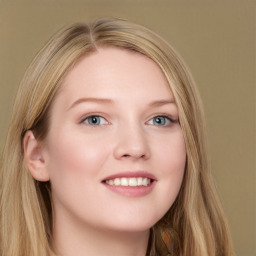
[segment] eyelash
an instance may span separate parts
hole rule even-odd
[[[178,120],[174,120],[170,115],[164,114],[160,114],[153,117],[148,121],[146,123],[150,125],[158,126],[162,126],[165,127],[169,126],[174,123],[178,122]],[[91,115],[87,116],[82,119],[81,123],[85,123],[86,125],[93,126],[97,126],[109,124],[109,123],[105,118],[100,115],[96,114]],[[106,123],[102,124],[91,124],[85,121],[89,119],[90,118],[100,118],[104,119]],[[166,124],[166,120],[170,122],[170,124],[159,125],[152,123],[154,124],[149,124],[150,121],[155,121],[153,120],[157,118],[164,118]]]
[[[178,122],[174,120],[171,116],[164,114],[159,114],[161,115],[157,115],[150,119],[147,123],[149,123],[152,119],[154,123],[154,119],[159,118],[164,118],[165,122],[165,124],[163,125],[151,124],[157,126],[161,126],[166,127],[171,125],[172,124]],[[169,120],[170,124],[166,124],[166,122],[168,122]]]
[[[106,122],[106,124],[102,124],[100,125],[104,125],[108,124],[107,120],[103,117],[99,115],[95,114],[96,115],[90,115],[84,118],[83,117],[82,123],[85,123],[88,125],[93,126],[98,126],[101,124],[95,124],[86,123],[87,122],[85,121],[91,118],[100,118],[105,120]]]

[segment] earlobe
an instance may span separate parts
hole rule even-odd
[[[45,158],[43,152],[42,144],[36,139],[32,131],[28,130],[26,133],[23,140],[24,158],[26,164],[31,174],[34,178],[35,179],[39,181],[49,181],[49,175],[48,171],[46,167],[46,163]]]

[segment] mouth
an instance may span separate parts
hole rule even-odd
[[[155,186],[157,179],[151,174],[147,172],[143,171],[137,171],[133,172],[132,171],[128,172],[125,172],[109,176],[102,180],[102,184],[107,188],[116,193],[126,196],[133,197],[137,197],[144,196],[148,194],[152,191]]]
[[[150,185],[155,180],[145,177],[120,177],[122,178],[118,178],[105,180],[103,182],[111,186],[120,186],[125,187],[129,186],[131,187],[146,186]]]

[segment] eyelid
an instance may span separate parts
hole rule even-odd
[[[173,124],[178,122],[178,118],[175,118],[169,114],[161,113],[162,114],[157,114],[150,118],[149,121],[146,122],[147,124],[152,120],[157,117],[161,117],[165,118]],[[162,126],[165,127],[170,125],[160,125],[158,126]],[[154,125],[153,123],[152,125]]]
[[[107,125],[112,123],[110,121],[109,123],[109,118],[106,117],[105,114],[97,112],[93,113],[90,113],[85,115],[80,119],[79,123],[84,123],[88,125],[93,126],[84,122],[86,121],[85,120],[90,117],[98,117],[103,118],[106,122],[106,124],[100,124],[103,125]],[[152,116],[146,123],[147,124],[154,118],[158,117],[162,117],[168,119],[171,123],[175,123],[179,122],[179,118],[175,117],[173,117],[173,115],[168,114],[164,113],[160,113]],[[160,125],[163,126],[169,126],[167,125]],[[96,124],[95,126],[97,126]]]
[[[104,124],[95,125],[95,126],[104,125],[110,124],[110,123],[107,118],[102,115],[103,114],[95,113],[91,113],[89,114],[88,114],[82,117],[80,123],[83,123],[90,126],[94,126],[92,125],[91,125],[85,122],[85,120],[91,117],[98,117],[102,118],[107,122]]]

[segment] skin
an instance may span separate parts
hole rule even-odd
[[[121,255],[128,256],[145,255],[149,236],[149,230],[168,210],[177,196],[183,179],[186,157],[185,145],[181,128],[178,121],[178,110],[168,84],[159,67],[149,58],[140,54],[123,49],[107,47],[101,48],[80,60],[66,76],[51,107],[49,132],[44,143],[37,142],[31,130],[27,132],[24,141],[25,157],[29,170],[35,179],[43,181],[50,180],[52,188],[52,195],[54,211],[53,243],[58,255],[72,256],[101,255]],[[135,197],[116,193],[108,189],[102,182],[107,176],[126,171],[136,171],[139,170],[147,171],[155,176],[157,180],[152,191],[148,195]],[[97,125],[92,125],[91,120],[88,116],[96,116]],[[160,125],[157,121],[156,117],[168,115],[161,119]]]

